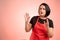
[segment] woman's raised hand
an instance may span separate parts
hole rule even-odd
[[[48,18],[46,23],[44,20],[44,23],[45,27],[49,28],[49,23]]]
[[[25,18],[25,22],[28,22],[30,18],[29,14],[27,12],[24,16]]]

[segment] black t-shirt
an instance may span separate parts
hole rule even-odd
[[[39,16],[33,16],[30,21],[30,22],[32,25],[33,28],[35,24],[38,18],[38,23],[39,22],[43,24],[44,24],[44,20],[46,23],[47,21],[48,20],[44,19],[39,18],[39,20],[38,17]],[[54,28],[53,25],[53,21],[52,20],[48,18],[49,23],[49,27]]]

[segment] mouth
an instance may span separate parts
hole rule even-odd
[[[42,11],[41,14],[43,14]]]

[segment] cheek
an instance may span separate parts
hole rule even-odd
[[[45,9],[43,13],[45,16],[46,12]]]
[[[45,10],[41,11],[40,9],[39,14],[40,15],[45,15],[46,13],[46,11]]]

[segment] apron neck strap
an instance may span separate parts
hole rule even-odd
[[[40,16],[38,16],[37,21],[39,20]],[[46,16],[46,21],[48,19]]]

